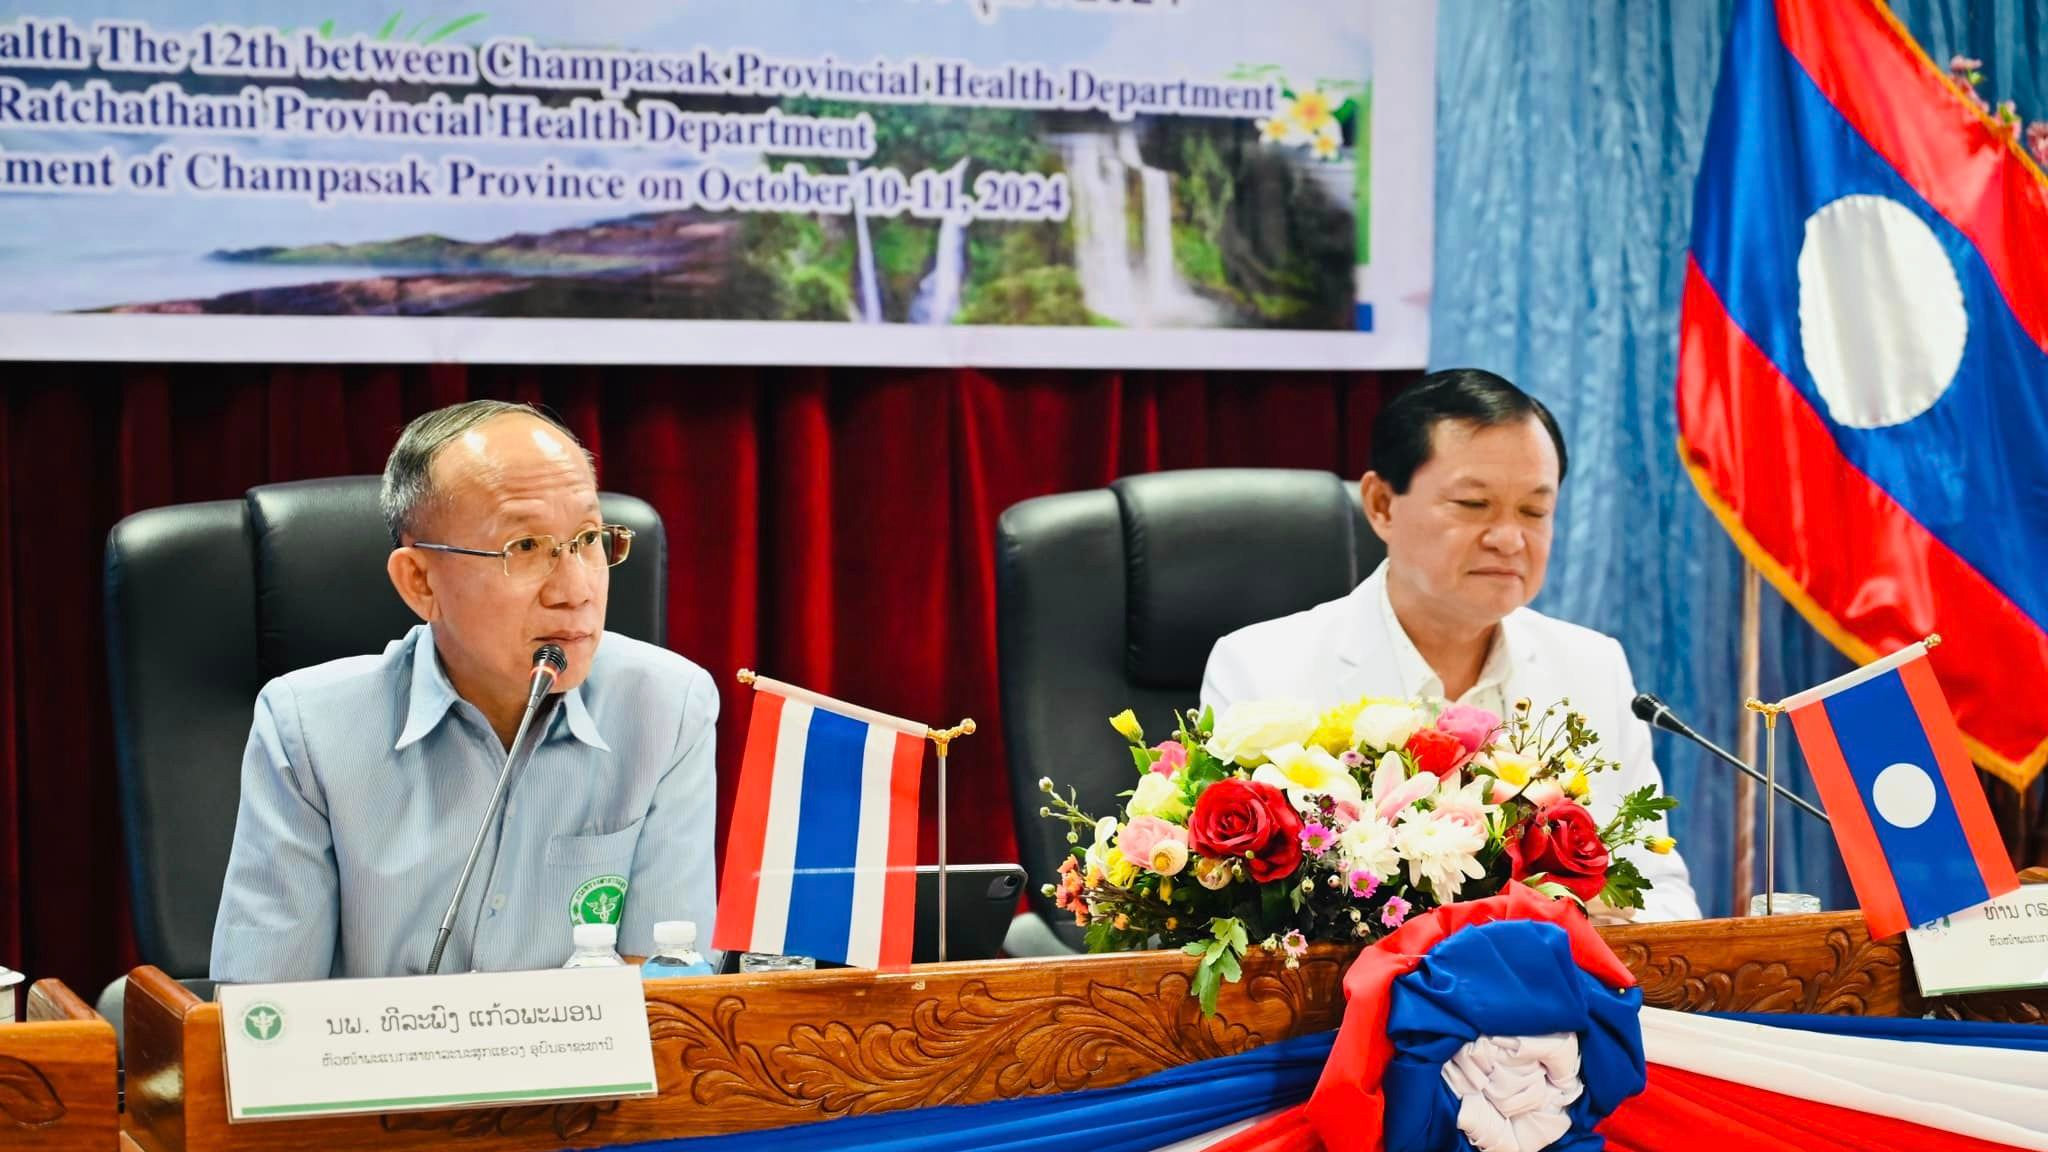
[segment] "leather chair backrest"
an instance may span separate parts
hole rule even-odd
[[[998,661],[1013,816],[1031,904],[1065,939],[1078,944],[1080,934],[1040,891],[1069,851],[1064,826],[1036,815],[1046,801],[1036,782],[1043,776],[1075,789],[1082,808],[1098,816],[1121,814],[1121,793],[1134,785],[1132,761],[1105,718],[1133,707],[1153,743],[1172,734],[1175,709],[1196,708],[1204,666],[1213,643],[1232,630],[1346,595],[1374,569],[1385,550],[1365,523],[1353,486],[1331,473],[1293,470],[1215,469],[1156,473],[1119,479],[1108,488],[1027,500],[1003,512],[997,531]]]
[[[355,476],[255,487],[241,500],[161,507],[126,517],[108,535],[105,582],[111,699],[134,921],[142,959],[181,979],[207,975],[213,928],[237,816],[240,768],[256,694],[274,676],[341,657],[379,652],[418,621],[392,590],[384,569],[391,542],[377,505],[379,477]],[[666,640],[667,539],[653,507],[633,496],[601,495],[604,518],[635,529],[634,554],[612,573],[607,629],[660,645]]]

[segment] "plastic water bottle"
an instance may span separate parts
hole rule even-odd
[[[586,923],[575,925],[573,929],[574,951],[563,968],[624,967],[626,963],[616,950],[617,925],[608,923]]]
[[[642,968],[643,979],[657,979],[715,974],[714,970],[696,949],[697,929],[692,921],[666,921],[656,923],[653,928],[654,952],[645,962]]]

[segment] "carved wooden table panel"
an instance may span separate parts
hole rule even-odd
[[[472,1148],[529,1152],[781,1127],[865,1113],[994,1100],[1119,1084],[1163,1069],[1335,1027],[1341,1018],[1341,977],[1356,949],[1316,948],[1297,970],[1255,949],[1240,984],[1223,986],[1217,1018],[1203,1019],[1190,993],[1193,959],[1171,952],[923,966],[894,976],[850,970],[725,976],[649,983],[646,996],[661,1093],[653,1099],[227,1125],[219,1011],[153,969],[139,969],[128,993],[129,1085],[126,1130],[148,1152],[181,1150]],[[1857,913],[1605,928],[1602,933],[1643,983],[1647,1004],[1690,1011],[1812,1012],[1881,1015],[1922,1012],[1899,941],[1871,942]],[[2040,1018],[2041,998],[2021,995],[1959,999],[1951,1011],[1976,1018]]]
[[[1344,954],[1318,955],[1289,971],[1274,957],[1256,953],[1242,983],[1224,987],[1217,1017],[1204,1019],[1189,989],[1194,962],[1177,952],[933,965],[896,975],[847,970],[722,976],[648,983],[646,1003],[662,1094],[655,1099],[227,1124],[219,1011],[152,968],[137,970],[128,995],[129,1076],[127,1131],[144,1149],[427,1149],[471,1142],[492,1149],[545,1150],[770,1128],[876,1111],[984,1101],[1118,1084],[1168,1068],[1335,1027],[1340,1017],[1339,986]]]
[[[115,1080],[115,1042],[112,1027],[58,980],[43,980],[30,989],[26,1024],[0,1024],[0,1148],[27,1147],[65,1152],[109,1152],[116,1147],[119,1132]]]

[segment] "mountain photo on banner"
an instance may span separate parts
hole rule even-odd
[[[1880,0],[1820,4],[1742,0],[1735,8],[1699,172],[1683,301],[1677,393],[1680,453],[1700,493],[1744,554],[1791,604],[1847,655],[1864,664],[1938,633],[1944,642],[1931,655],[1973,759],[2023,789],[2048,757],[2048,633],[2048,500],[2048,268],[2048,179],[2028,153],[2017,121],[1995,114],[1930,58]]]

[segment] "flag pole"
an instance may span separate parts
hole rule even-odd
[[[1763,887],[1765,916],[1775,915],[1775,801],[1778,790],[1775,772],[1775,732],[1777,717],[1786,710],[1781,703],[1768,703],[1752,697],[1745,701],[1745,708],[1750,712],[1760,714],[1764,717],[1766,772],[1765,815],[1765,855]]]
[[[1756,786],[1748,775],[1738,775],[1736,782],[1734,841],[1731,883],[1736,908],[1745,910],[1755,882]],[[1746,701],[1760,698],[1760,627],[1761,571],[1744,559],[1740,630],[1739,695]],[[1758,713],[1746,708],[1738,714],[1737,757],[1753,767],[1758,757]]]
[[[936,746],[938,803],[938,961],[944,963],[948,957],[947,925],[948,873],[947,835],[948,831],[947,776],[949,745],[954,738],[975,733],[975,722],[967,717],[953,728],[929,731],[928,736]]]

